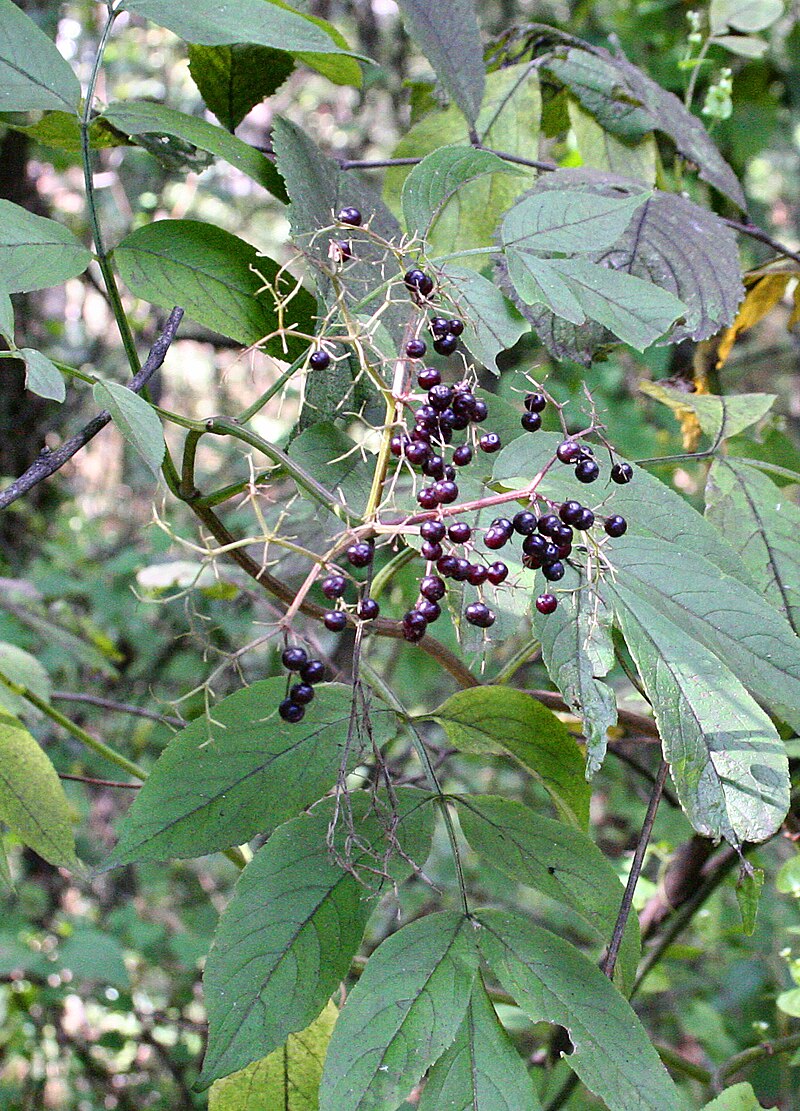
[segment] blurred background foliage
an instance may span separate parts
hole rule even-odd
[[[110,426],[58,476],[9,509],[0,522],[0,637],[38,656],[54,680],[57,707],[149,767],[180,720],[202,713],[209,700],[278,670],[270,629],[277,612],[224,565],[200,586],[175,562],[196,560],[197,531],[185,508],[155,499],[149,475]],[[208,1095],[192,1093],[204,1033],[199,971],[236,870],[223,858],[123,868],[90,883],[71,879],[12,843],[8,848],[14,888],[4,890],[0,929],[0,1108],[75,1110],[204,1108]],[[744,935],[734,889],[736,867],[645,982],[640,1008],[653,1037],[710,1070],[753,1042],[786,1034],[792,1019],[775,1000],[799,981],[800,883],[792,841],[779,838],[751,857],[767,874],[755,932]],[[427,63],[409,45],[392,0],[309,0],[300,6],[335,22],[356,49],[378,60],[357,91],[298,67],[237,129],[242,139],[264,146],[274,112],[300,122],[324,149],[342,158],[386,158],[435,93]],[[769,48],[762,59],[733,58],[714,47],[699,75],[696,105],[726,65],[733,69],[732,112],[711,124],[713,136],[745,185],[753,219],[796,249],[800,235],[800,26],[789,9],[767,34]],[[286,211],[248,178],[192,149],[176,144],[153,153],[124,145],[101,151],[96,179],[102,225],[109,243],[161,216],[195,218],[229,229],[283,262],[288,259]],[[586,383],[614,445],[632,459],[681,452],[681,432],[669,412],[637,391],[640,379],[691,378],[691,350],[661,348],[644,358],[620,350],[587,373],[576,365],[552,364],[532,336],[503,357],[503,376],[485,387],[514,397],[526,372],[545,377],[555,398],[583,403]],[[600,45],[615,44],[662,85],[682,96],[687,84],[688,5],[677,0],[480,1],[479,12],[488,41],[520,22],[549,23]],[[186,323],[168,356],[155,399],[166,408],[194,418],[239,410],[277,378],[280,366]],[[20,342],[110,378],[124,379],[124,362],[104,295],[91,272],[61,288],[15,298]],[[791,308],[787,299],[738,342],[717,383],[721,392],[774,391],[781,400],[758,436],[773,462],[798,468],[800,335],[786,330]],[[111,39],[99,90],[99,99],[151,98],[193,114],[203,113],[183,44],[165,31],[132,19]],[[61,219],[89,241],[78,156],[0,119],[0,196]],[[25,393],[22,367],[4,360],[0,410],[0,476],[15,477],[46,444],[53,447],[94,412],[90,393],[77,382],[63,408]],[[647,799],[656,746],[635,735],[620,743],[594,783],[593,835],[624,878]],[[26,0],[21,4],[87,80],[104,8],[91,2],[42,3]],[[132,791],[65,780],[81,829],[80,855],[92,868],[113,844],[112,829]],[[452,682],[426,657],[386,640],[372,650],[389,682],[420,708],[431,708],[450,692]],[[565,910],[489,871],[466,851],[470,884],[488,902],[511,899],[561,934],[580,940],[579,924]],[[509,763],[462,756],[446,764],[445,787],[524,798],[536,789]],[[692,837],[687,820],[668,801],[661,808],[637,897],[640,909],[656,891],[674,850]],[[61,773],[105,781],[115,769],[42,719],[30,723]],[[759,1091],[783,1108],[796,1107],[800,1087],[792,1060],[765,1058],[750,1076]],[[261,417],[265,436],[286,443],[300,402],[291,390]],[[232,447],[207,437],[198,460],[201,478],[224,484]],[[546,1042],[509,1006],[501,1014],[532,1063],[546,1062]],[[146,305],[128,305],[140,346],[147,347],[163,324]],[[703,466],[690,464],[663,472],[690,498],[702,492]],[[371,946],[395,927],[398,900],[388,896],[371,921]],[[450,856],[441,840],[426,871],[434,881],[455,892]],[[426,909],[431,890],[412,880],[399,897],[406,916]],[[532,689],[550,686],[536,658],[516,673],[515,682]],[[345,671],[348,660],[327,633],[315,630],[321,653]],[[748,241],[742,247],[745,269],[769,260],[770,250]],[[125,704],[154,717],[120,713],[84,700],[86,696]],[[629,709],[643,708],[621,673],[615,682]],[[399,775],[410,774],[404,748],[388,754]],[[431,749],[443,757],[442,736],[430,727]],[[595,1105],[584,1093],[567,1105],[574,1110]],[[697,1089],[686,1081],[686,1107],[697,1106]],[[289,483],[275,490],[276,503],[292,497]],[[506,662],[502,651],[486,665],[494,671]],[[564,1077],[556,1067],[548,1083],[553,1091]],[[555,153],[563,158],[571,140],[566,134]],[[402,596],[402,575],[390,590]]]

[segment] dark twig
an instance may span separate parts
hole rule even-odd
[[[753,239],[769,246],[779,254],[800,264],[800,252],[794,251],[774,238],[761,228],[749,222],[744,223],[730,219],[724,219],[724,223],[734,230]]]
[[[169,715],[164,715],[157,712],[125,703],[121,703],[95,695],[62,691],[53,691],[50,697],[54,700],[88,704],[115,712],[123,713],[148,719],[178,728],[182,728],[187,724],[183,719]]]
[[[0,510],[5,508],[63,467],[73,456],[90,442],[111,420],[111,414],[104,410],[85,426],[79,433],[67,440],[54,451],[43,450],[31,466],[0,494]],[[153,345],[144,365],[128,384],[128,388],[137,393],[141,391],[163,363],[166,354],[175,337],[184,310],[177,307],[172,310],[162,333]]]
[[[92,786],[113,788],[120,789],[138,789],[143,785],[140,783],[131,783],[97,778],[74,774],[58,773],[60,779],[65,780],[79,782]]]

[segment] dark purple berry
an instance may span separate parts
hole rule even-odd
[[[438,412],[431,406],[426,404],[420,406],[414,415],[417,424],[421,426],[435,428],[438,417]]]
[[[434,485],[430,487],[424,487],[418,492],[417,497],[418,504],[424,509],[433,509],[439,504],[437,494]]]
[[[455,482],[444,479],[436,482],[434,488],[439,503],[444,504],[449,504],[457,500],[459,492],[458,487]]]
[[[595,515],[588,507],[582,507],[580,514],[574,524],[574,529],[581,531],[587,531],[595,524]]]
[[[407,342],[405,350],[406,356],[411,359],[418,359],[423,357],[427,349],[425,341],[419,338],[414,338]]]
[[[435,351],[441,355],[446,356],[450,355],[456,350],[458,343],[458,338],[450,332],[434,340],[433,346]]]
[[[353,258],[352,242],[345,240],[333,240],[333,247],[331,251],[331,257],[335,259],[338,254],[339,260],[349,259]]]
[[[284,667],[291,671],[298,671],[306,664],[308,659],[307,654],[302,648],[296,647],[287,647],[283,652],[281,658]]]
[[[416,611],[422,614],[427,622],[431,623],[437,620],[441,614],[441,607],[434,601],[423,598],[416,604]]]
[[[481,628],[488,628],[493,625],[496,619],[494,612],[481,602],[475,602],[467,606],[465,610],[465,618],[471,624]]]
[[[581,449],[578,444],[571,440],[567,440],[559,444],[556,450],[556,455],[559,461],[566,464],[570,464],[576,462],[581,454]]]
[[[423,637],[427,627],[427,620],[424,614],[417,609],[412,609],[405,614],[402,620],[403,634],[405,639],[413,642],[419,640]]]
[[[346,614],[342,611],[329,611],[324,615],[323,622],[328,631],[339,632],[343,631],[347,624]]]
[[[451,387],[441,383],[431,388],[428,392],[428,401],[431,407],[439,414],[448,408],[453,397],[453,391]],[[439,419],[441,422],[441,415]]]
[[[583,511],[583,506],[577,501],[571,500],[562,504],[559,510],[559,516],[562,522],[568,525],[574,525]]]
[[[491,528],[497,529],[505,533],[507,537],[510,537],[514,530],[514,526],[511,520],[500,517],[494,519],[491,523]]]
[[[564,543],[555,545],[558,559],[565,559],[572,553],[572,543]]]
[[[627,484],[633,479],[633,468],[626,462],[618,462],[613,465],[611,471],[611,477],[614,482],[618,484]]]
[[[360,226],[362,222],[362,215],[358,208],[351,206],[347,206],[340,211],[337,218],[339,222],[353,226]]]
[[[422,596],[432,601],[437,601],[444,597],[446,590],[445,584],[441,578],[432,575],[426,576],[420,581],[419,590]]]
[[[424,540],[434,543],[440,542],[444,537],[446,532],[446,528],[443,522],[435,520],[429,520],[423,522],[420,526],[420,534]]]
[[[417,383],[421,389],[428,390],[441,383],[441,375],[438,369],[433,367],[428,367],[420,370],[417,375]],[[416,418],[419,419],[419,413]]]
[[[447,332],[458,337],[463,333],[464,327],[463,321],[457,318],[454,318],[447,322]]]
[[[390,448],[391,454],[395,457],[400,457],[403,453],[404,441],[402,436],[393,436],[390,441]]]
[[[310,357],[309,362],[310,367],[317,370],[327,369],[331,362],[331,357],[326,350],[319,349],[313,352]]]
[[[467,580],[471,565],[467,559],[463,558],[457,558],[455,566],[450,576],[456,581],[462,582]]]
[[[520,423],[524,430],[530,432],[534,432],[540,429],[542,424],[542,419],[540,413],[531,412],[527,412],[522,415]]]
[[[501,584],[508,577],[509,571],[507,565],[501,561],[496,561],[489,566],[487,576],[489,582],[496,586]]]
[[[549,593],[545,593],[537,597],[535,604],[538,611],[542,614],[547,615],[553,613],[557,607],[558,601],[555,596]]]
[[[445,470],[445,463],[443,457],[439,455],[434,454],[428,456],[425,461],[422,469],[424,474],[435,479],[440,479],[444,478]]]
[[[528,412],[540,414],[546,408],[547,400],[543,394],[539,393],[530,393],[525,396],[524,403],[525,407]]]
[[[552,536],[555,530],[559,528],[562,522],[556,514],[552,513],[544,514],[539,520],[538,525],[538,531],[545,536]]]
[[[580,458],[575,467],[575,475],[578,480],[583,483],[593,483],[599,476],[600,470],[599,466],[595,460],[590,458]]]
[[[479,447],[486,453],[494,453],[500,450],[502,446],[501,440],[499,435],[495,433],[486,433],[479,438]]]
[[[542,558],[548,543],[544,537],[538,534],[531,534],[526,536],[523,542],[522,547],[524,554]]]
[[[412,268],[404,274],[404,284],[411,290],[419,289],[427,277],[423,271],[417,268]]]
[[[304,682],[310,684],[314,684],[322,681],[325,671],[325,667],[322,661],[318,659],[312,659],[300,668],[300,675]]]
[[[449,481],[455,481],[456,477],[456,471],[454,467],[450,464],[446,464],[444,467],[444,478]]]
[[[448,577],[452,577],[454,571],[457,567],[459,560],[455,555],[448,554],[439,558],[436,563],[436,567],[440,574]]]
[[[472,407],[472,421],[475,423],[481,423],[488,417],[488,407],[486,402],[481,398],[476,398]]]
[[[494,528],[490,528],[484,536],[484,543],[487,548],[494,550],[501,548],[508,542],[508,534],[503,530]]]
[[[563,563],[557,560],[543,564],[542,571],[545,578],[549,581],[555,581],[559,580],[564,576],[565,570]]]
[[[438,439],[445,444],[449,444],[452,439],[453,433],[452,426],[444,419],[447,413],[443,413],[439,423],[438,432]]]
[[[418,440],[410,443],[405,446],[404,453],[405,457],[411,465],[416,466],[421,464],[425,464],[429,456],[429,447],[424,441]]]
[[[522,563],[524,567],[530,570],[535,570],[541,568],[542,564],[541,557],[531,554],[524,554],[522,558]]]
[[[306,705],[312,701],[315,693],[313,688],[310,684],[304,683],[293,684],[289,691],[289,699],[294,702],[301,705]]]
[[[330,600],[334,600],[341,597],[345,592],[347,583],[343,575],[334,574],[327,577],[321,582],[321,589],[324,596]]]
[[[449,329],[448,325],[449,323],[445,318],[439,317],[432,317],[429,323],[429,326],[432,333],[436,338],[443,336],[448,333]]]
[[[627,530],[627,523],[624,517],[620,515],[611,515],[605,522],[604,528],[606,533],[612,538],[621,537]]]
[[[471,392],[467,391],[456,392],[452,404],[453,410],[458,416],[465,417],[470,421],[474,412],[475,398]]]
[[[471,527],[465,522],[455,522],[448,528],[447,535],[451,542],[459,544],[467,543],[471,539],[472,533]]]
[[[551,536],[556,543],[561,544],[567,544],[572,542],[574,535],[572,528],[566,524],[560,523],[551,530]]]
[[[357,611],[357,616],[363,620],[373,620],[378,617],[380,610],[380,606],[376,600],[365,596],[359,603]]]
[[[454,431],[463,431],[470,425],[470,417],[464,413],[457,413],[453,410],[453,415],[450,419],[450,425]]]
[[[544,563],[552,563],[559,559],[559,546],[551,542],[547,542],[542,553]]]
[[[476,587],[481,585],[488,580],[489,569],[482,565],[476,564],[472,564],[467,575],[467,582]]]
[[[513,528],[519,534],[525,536],[529,535],[537,529],[538,519],[535,513],[527,510],[521,510],[513,517]]]
[[[287,698],[281,702],[278,708],[278,712],[282,719],[288,723],[293,724],[299,723],[305,715],[305,707]]]
[[[427,561],[435,562],[442,556],[443,552],[441,544],[437,542],[433,542],[425,541],[421,546],[421,556]]]
[[[349,547],[346,552],[347,558],[351,565],[357,568],[362,568],[368,566],[372,561],[374,557],[374,545],[366,541],[362,541],[354,544]]]
[[[473,455],[472,447],[468,444],[462,444],[454,449],[452,458],[455,465],[460,467],[467,465],[471,462]]]

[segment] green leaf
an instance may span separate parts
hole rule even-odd
[[[7,200],[0,200],[0,293],[27,292],[52,287],[80,274],[85,270],[92,258],[91,252],[81,244],[69,229],[52,220],[38,216]]]
[[[127,135],[156,134],[176,137],[200,149],[222,158],[254,180],[281,201],[289,200],[284,183],[272,161],[253,147],[206,120],[152,102],[131,100],[112,104],[103,112],[103,117]]]
[[[775,883],[776,889],[781,893],[790,895],[796,898],[800,898],[800,855],[796,855],[782,864],[776,876]]]
[[[0,818],[22,841],[41,857],[53,865],[74,868],[78,863],[75,850],[73,813],[52,763],[33,737],[16,718],[6,714],[0,714]]]
[[[80,154],[82,147],[82,132],[80,119],[73,113],[55,110],[44,113],[34,124],[26,126],[14,124],[14,130],[27,136],[39,144],[72,154]],[[92,120],[89,129],[89,140],[91,149],[96,150],[129,145],[129,140],[99,116]]]
[[[480,976],[474,985],[467,1012],[453,1042],[429,1072],[418,1107],[418,1111],[538,1111],[542,1108],[525,1065],[499,1020]]]
[[[739,553],[756,586],[776,609],[781,611],[796,632],[800,632],[800,554],[797,543],[800,532],[800,510],[786,491],[781,489],[757,468],[742,460],[727,456],[715,459],[708,474],[706,490],[706,515]]]
[[[610,1111],[679,1111],[680,1105],[677,1092],[634,1011],[598,967],[571,944],[517,915],[489,909],[475,916],[483,928],[479,934],[480,949],[493,972],[533,1022],[547,1021],[565,1026],[574,1048],[567,1061],[586,1086],[603,1100]]]
[[[462,186],[487,174],[502,173],[525,175],[520,168],[503,160],[490,151],[476,149],[470,146],[457,144],[442,147],[430,154],[411,170],[403,185],[402,200],[406,228],[409,234],[424,236],[444,206]]]
[[[374,953],[341,1012],[330,1043],[320,1091],[320,1111],[395,1111],[401,1101],[454,1039],[466,1013],[478,967],[473,924],[461,914],[441,911],[418,919],[391,935]]]
[[[14,887],[14,883],[4,843],[0,837],[0,887],[8,891],[13,891]],[[2,944],[0,941],[0,952],[2,952]],[[0,964],[3,962],[0,957]]]
[[[55,45],[20,8],[13,0],[0,0],[0,112],[14,112],[57,108],[76,113],[81,95],[80,84],[70,65],[62,56]]]
[[[778,1009],[784,1013],[793,1017],[800,1017],[800,988],[793,988],[778,995],[775,1001]]]
[[[556,189],[530,193],[511,208],[501,223],[501,242],[506,251],[511,248],[520,253],[550,254],[557,252],[568,254],[596,252],[608,248],[622,236],[637,211],[652,194],[640,186],[640,190],[627,196],[615,195],[595,195],[577,190]]]
[[[290,1034],[304,1028],[317,1016],[348,972],[381,886],[367,869],[378,867],[389,850],[388,829],[397,816],[397,829],[392,831],[407,858],[423,863],[429,852],[433,829],[433,813],[423,792],[398,788],[396,810],[387,808],[381,819],[371,809],[371,801],[363,793],[352,796],[353,847],[347,869],[333,859],[327,835],[334,810],[333,803],[279,827],[241,873],[232,899],[220,920],[203,976],[209,1024],[208,1045],[199,1084],[203,1086],[277,1049]],[[335,850],[344,859],[348,820],[340,815]],[[405,859],[397,858],[390,868],[395,882],[406,878],[412,869]]]
[[[574,909],[601,944],[609,944],[624,892],[616,873],[593,841],[578,829],[548,818],[517,801],[491,796],[456,796],[460,824],[470,846],[490,864],[520,883],[525,884]],[[618,965],[623,984],[630,990],[635,978],[640,952],[638,922],[633,914],[628,920]]]
[[[10,296],[6,293],[0,290],[0,336],[6,339],[9,343],[13,343],[15,327],[14,322],[14,310]]]
[[[656,178],[657,148],[654,135],[650,132],[637,141],[625,140],[602,128],[591,114],[572,96],[567,96],[567,110],[569,119],[583,164],[592,169],[636,179],[648,185],[654,185]]]
[[[122,991],[129,991],[131,986],[129,974],[125,964],[123,950],[116,938],[90,926],[81,924],[59,945],[57,969],[69,969],[75,982],[90,982],[113,986]]]
[[[294,62],[290,54],[274,48],[239,43],[217,46],[189,45],[189,71],[206,105],[226,129],[233,132],[252,108],[274,93],[294,69]]]
[[[529,331],[528,323],[512,303],[493,282],[472,270],[447,264],[442,270],[443,290],[454,305],[454,309],[465,324],[462,341],[472,355],[494,374],[499,374],[496,362],[497,355],[513,347],[523,334]]]
[[[450,742],[464,752],[511,755],[545,787],[560,813],[571,823],[583,828],[587,826],[590,792],[583,774],[583,759],[577,741],[553,713],[524,692],[506,687],[482,686],[457,692],[429,715],[444,728]]]
[[[409,32],[432,66],[443,85],[463,113],[470,125],[474,125],[480,111],[486,78],[483,60],[483,47],[474,3],[470,0],[451,0],[445,5],[433,0],[398,0],[398,5]]]
[[[783,0],[711,0],[709,12],[710,29],[715,36],[729,27],[740,32],[750,33],[764,30],[772,24],[783,14],[784,8]]]
[[[692,640],[710,650],[766,706],[795,729],[800,729],[800,641],[784,617],[765,603],[761,594],[740,580],[731,578],[695,553],[687,560],[685,549],[661,540],[647,539],[627,534],[623,541],[614,547],[610,560],[616,576],[614,590],[618,597],[624,592],[625,604],[634,593],[638,602],[645,602],[682,631],[685,653]]]
[[[685,635],[684,631],[635,593],[626,589],[623,575],[612,588],[606,583],[603,591],[613,599],[615,613],[653,710],[678,796],[694,828],[703,836],[726,840],[736,846],[745,841],[764,841],[779,828],[789,807],[788,763],[782,742],[772,722],[720,659]]]
[[[164,435],[160,418],[151,405],[137,394],[122,384],[106,380],[97,380],[93,387],[94,400],[102,409],[107,410],[125,439],[138,453],[154,475],[158,478],[165,451]]]
[[[554,613],[546,616],[533,612],[534,625],[541,644],[543,660],[551,678],[572,710],[581,718],[587,743],[587,776],[593,776],[603,763],[607,744],[607,733],[617,722],[616,702],[613,690],[602,680],[614,664],[614,653],[610,630],[611,615],[600,594],[588,587],[584,579],[570,568],[561,584],[563,591],[559,596],[559,605]]]
[[[757,1098],[752,1087],[749,1083],[743,1082],[728,1088],[719,1096],[704,1106],[703,1111],[763,1111],[763,1106]],[[769,1111],[778,1111],[778,1107],[772,1107]]]
[[[734,35],[720,35],[713,38],[713,45],[721,46],[736,55],[748,58],[762,58],[769,49],[769,44],[764,40],[756,36]]]
[[[755,931],[758,908],[765,877],[764,870],[759,868],[755,868],[750,872],[746,872],[740,876],[736,884],[735,891],[742,919],[742,925],[744,936],[752,936]]]
[[[51,701],[52,683],[49,674],[38,659],[15,645],[5,642],[0,642],[0,672],[14,683],[25,687],[45,702]],[[22,696],[15,694],[0,684],[0,707],[4,708],[9,714],[21,717],[37,713],[32,704]]]
[[[288,454],[301,464],[304,470],[332,492],[340,494],[343,501],[355,514],[360,514],[366,506],[371,487],[372,469],[365,461],[356,442],[330,421],[321,421],[307,428],[292,442]]]
[[[263,286],[277,282],[279,268],[275,262],[260,255],[254,247],[219,227],[192,220],[163,220],[139,228],[126,237],[113,251],[123,280],[136,296],[166,309],[178,304],[184,307],[187,315],[202,325],[244,344],[254,344],[275,332],[279,325],[273,292]],[[291,301],[288,311],[301,330],[313,332],[314,301],[302,288]],[[285,350],[280,336],[275,336],[263,346],[268,353],[284,359],[297,357],[307,345],[302,341],[287,339]],[[285,295],[295,284],[284,277],[280,289]]]
[[[679,416],[688,411],[695,414],[702,430],[716,446],[729,437],[734,436],[763,418],[777,399],[777,395],[765,394],[717,395],[684,392],[657,382],[641,381],[640,388],[643,392],[666,405]]]
[[[63,402],[66,396],[66,389],[63,377],[51,360],[42,353],[34,349],[24,348],[19,350],[20,357],[24,360],[26,368],[25,383],[27,389],[38,396],[59,402]]]
[[[339,1013],[334,1004],[330,1001],[320,1015],[302,1032],[290,1035],[285,1045],[264,1058],[229,1076],[213,1083],[209,1095],[209,1111],[319,1111],[318,1090],[328,1044]]]
[[[215,705],[210,717],[197,719],[180,731],[165,749],[121,824],[119,843],[103,866],[109,868],[136,861],[198,856],[247,841],[257,833],[267,834],[316,800],[333,784],[344,756],[352,697],[349,687],[333,684],[320,686],[301,724],[288,725],[278,715],[277,708],[285,693],[284,678],[261,680],[231,695]],[[377,747],[392,736],[396,726],[393,712],[375,707],[370,718]],[[359,754],[350,751],[351,761]]]

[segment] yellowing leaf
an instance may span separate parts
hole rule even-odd
[[[740,333],[754,326],[778,304],[784,295],[790,276],[788,272],[766,274],[750,287],[733,323],[724,333],[718,349],[716,367],[720,368],[726,363],[734,344]]]

